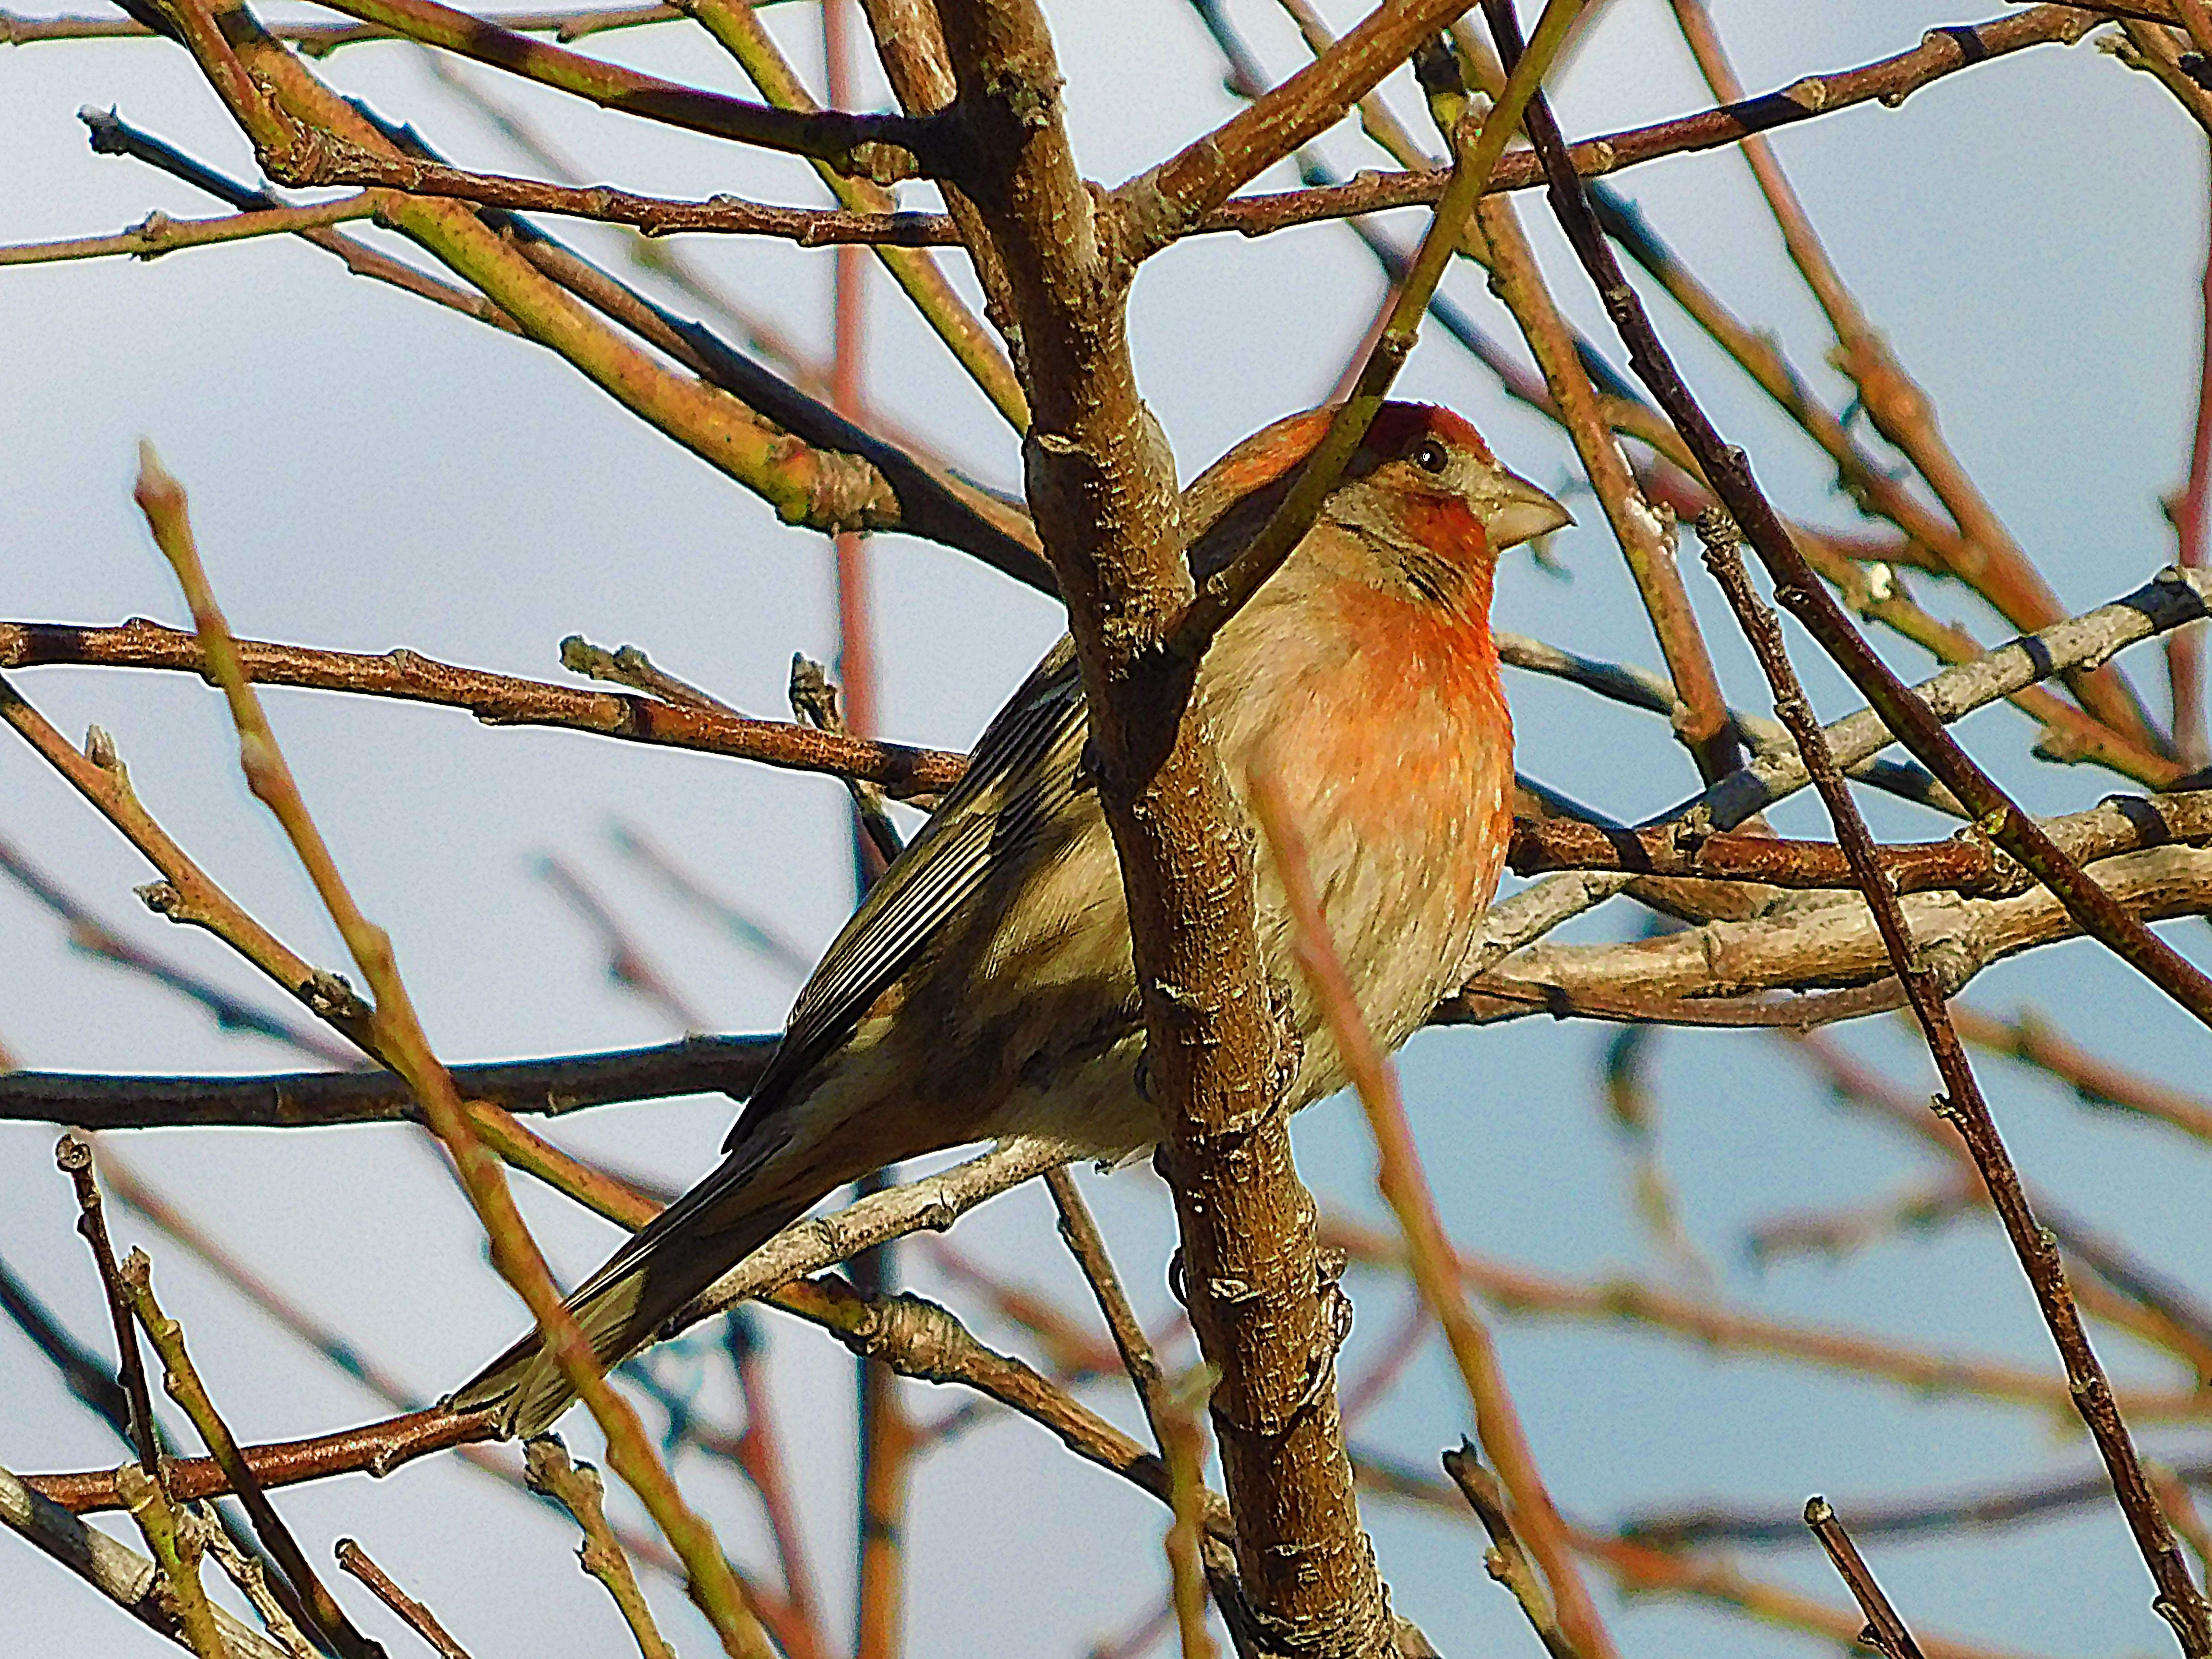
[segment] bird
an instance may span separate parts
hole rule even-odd
[[[961,780],[866,895],[797,997],[781,1041],[725,1144],[723,1160],[566,1298],[603,1368],[628,1358],[714,1281],[839,1187],[882,1167],[950,1147],[1018,1134],[1051,1137],[1105,1160],[1139,1154],[1164,1133],[1143,1074],[1145,1025],[1116,854],[1086,757],[1087,716],[1073,645],[1063,635],[988,726]],[[1556,499],[1502,465],[1469,422],[1442,406],[1386,402],[1310,527],[1278,570],[1220,630],[1200,665],[1191,694],[1241,804],[1255,767],[1272,768],[1301,831],[1325,918],[1367,1024],[1387,1051],[1400,1046],[1458,984],[1504,863],[1511,825],[1514,740],[1489,619],[1498,554],[1572,522]],[[1218,569],[1265,525],[1329,428],[1334,409],[1285,416],[1237,446],[1190,484],[1179,505],[1195,579]],[[1257,852],[1257,927],[1264,959],[1286,990],[1298,1057],[1286,1104],[1298,1109],[1344,1087],[1346,1067],[1317,1000],[1291,965],[1292,926],[1282,886],[1264,845]],[[533,1333],[519,1340],[447,1401],[455,1412],[493,1410],[504,1433],[542,1433],[574,1401],[573,1387]]]

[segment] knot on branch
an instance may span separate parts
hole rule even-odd
[[[381,158],[330,132],[307,125],[285,114],[269,94],[269,89],[257,76],[253,84],[262,92],[284,141],[283,144],[256,143],[256,158],[264,173],[275,182],[294,187],[315,187],[354,176],[347,172],[348,167],[375,167]]]
[[[784,436],[770,445],[769,466],[794,471],[809,471],[811,476],[802,495],[786,503],[781,512],[785,521],[833,535],[895,527],[904,521],[902,506],[891,484],[871,462],[849,453],[814,448],[795,436]]]
[[[374,1012],[372,1006],[356,993],[345,975],[329,969],[318,969],[297,988],[296,994],[302,1003],[323,1018],[334,1020],[368,1018]]]

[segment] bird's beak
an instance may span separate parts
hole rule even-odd
[[[1485,526],[1493,550],[1500,552],[1536,538],[1572,525],[1571,514],[1551,495],[1520,476],[1501,467],[1496,471],[1484,514]]]

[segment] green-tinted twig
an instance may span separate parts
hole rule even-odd
[[[1674,525],[1647,501],[1617,440],[1583,359],[1583,343],[1557,307],[1510,199],[1501,195],[1479,200],[1468,242],[1486,242],[1493,291],[1511,313],[1541,371],[1550,398],[1602,506],[1652,626],[1676,691],[1675,731],[1708,784],[1735,769],[1741,753],[1718,678],[1677,564]],[[1417,69],[1439,129],[1449,134],[1462,117],[1470,101],[1455,54],[1442,43],[1417,58]]]
[[[593,1467],[572,1462],[561,1438],[550,1434],[531,1440],[526,1449],[526,1477],[532,1490],[553,1498],[571,1515],[585,1536],[578,1553],[582,1570],[605,1586],[630,1631],[643,1659],[675,1659],[674,1651],[660,1635],[626,1553],[613,1534],[604,1512],[604,1485]]]
[[[674,7],[648,0],[647,3],[592,9],[501,13],[501,25],[519,33],[546,33],[566,43],[599,33],[679,20],[682,15]],[[0,9],[0,45],[20,46],[46,41],[156,37],[156,31],[131,17],[29,17]],[[387,41],[404,38],[395,32],[369,24],[295,21],[274,25],[271,31],[309,56],[320,58],[343,47],[369,41]]]
[[[239,1444],[215,1407],[188,1354],[180,1326],[161,1310],[150,1285],[150,1262],[143,1251],[134,1249],[120,1267],[121,1278],[139,1322],[163,1362],[165,1390],[182,1407],[247,1511],[258,1537],[285,1575],[316,1625],[343,1659],[383,1659],[383,1649],[356,1628],[308,1563],[241,1454]]]
[[[295,233],[374,216],[383,203],[381,192],[364,191],[337,200],[301,207],[264,210],[199,220],[175,220],[158,212],[118,235],[0,246],[0,266],[49,263],[125,255],[147,259],[181,248],[220,244],[264,235]]]
[[[108,735],[94,727],[85,754],[78,751],[0,678],[0,720],[12,726],[153,864],[164,879],[140,892],[151,907],[172,921],[201,927],[222,939],[370,1056],[388,1066],[370,1008],[341,975],[314,968],[282,943],[193,862],[142,805]],[[592,1208],[618,1219],[635,1199],[611,1178],[581,1166],[498,1106],[472,1100],[465,1107],[477,1132],[503,1161],[567,1191],[588,1193]]]
[[[1147,1405],[1157,1412],[1153,1423],[1167,1471],[1172,1518],[1164,1544],[1171,1581],[1171,1599],[1182,1659],[1215,1659],[1217,1649],[1207,1625],[1207,1583],[1204,1558],[1206,1437],[1200,1414],[1218,1377],[1211,1367],[1200,1364]]]
[[[1267,522],[1224,567],[1201,584],[1170,636],[1169,651],[1194,659],[1279,566],[1310,528],[1360,443],[1418,337],[1419,326],[1474,208],[1552,58],[1564,43],[1569,26],[1588,0],[1549,0],[1522,71],[1511,78],[1504,94],[1474,135],[1464,119],[1455,131],[1454,171],[1410,270],[1349,396],[1338,408],[1327,433],[1301,470],[1297,482]]]
[[[674,370],[605,325],[465,204],[426,198],[394,197],[386,220],[482,292],[528,337],[562,356],[625,407],[769,501],[786,520],[823,528],[871,527],[898,518],[897,497],[872,466],[854,458],[792,443],[788,433],[716,386]],[[399,153],[389,137],[314,77],[300,60],[266,34],[240,0],[219,0],[223,32],[257,80],[270,86],[289,115],[336,142],[384,155]]]
[[[159,1483],[135,1465],[125,1465],[116,1473],[117,1486],[125,1507],[138,1527],[161,1574],[172,1612],[185,1641],[200,1659],[228,1659],[228,1649],[199,1575],[204,1546],[199,1521],[172,1503]]]
[[[797,155],[887,181],[908,175],[941,155],[945,127],[926,118],[829,112],[800,112],[773,108],[665,81],[540,41],[429,0],[346,0],[332,8],[404,36],[622,112],[713,136]]]
[[[89,1144],[73,1133],[64,1134],[56,1147],[57,1164],[72,1181],[80,1211],[77,1228],[93,1252],[118,1347],[118,1376],[128,1408],[129,1437],[144,1474],[158,1486],[161,1479],[161,1445],[152,1411],[149,1389],[128,1296],[105,1221],[104,1207]]]
[[[928,249],[878,246],[877,256],[996,409],[1018,433],[1027,431],[1030,417],[1027,401],[1011,364],[983,323],[960,298]],[[736,58],[769,103],[781,109],[810,114],[820,107],[769,34],[749,0],[676,0]],[[846,210],[864,212],[893,212],[897,205],[890,191],[868,180],[845,175],[817,162],[817,171]]]
[[[640,1498],[687,1566],[690,1590],[734,1659],[771,1659],[773,1650],[709,1527],[688,1507],[653,1447],[634,1408],[611,1388],[596,1363],[589,1341],[563,1305],[542,1255],[519,1213],[497,1159],[480,1138],[449,1076],[429,1047],[401,979],[388,935],[361,913],[297,790],[256,695],[242,672],[227,623],[216,604],[192,539],[182,489],[161,470],[149,447],[143,452],[137,498],[188,598],[212,670],[231,707],[249,787],[277,817],[378,1001],[372,1019],[380,1050],[404,1079],[451,1154],[490,1240],[495,1264],[531,1310],[544,1342],[607,1436],[610,1461]]]

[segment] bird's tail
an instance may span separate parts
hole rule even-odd
[[[734,1157],[638,1234],[566,1299],[565,1305],[584,1333],[603,1372],[649,1344],[663,1322],[811,1206],[822,1192],[794,1191],[756,1158]],[[503,1431],[525,1437],[544,1431],[576,1400],[575,1389],[534,1331],[517,1341],[445,1403],[454,1412],[500,1408]]]

